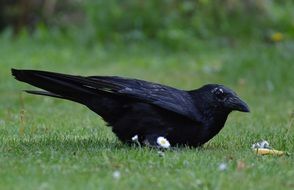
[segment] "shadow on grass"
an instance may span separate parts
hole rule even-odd
[[[0,147],[0,152],[5,153],[28,154],[40,152],[49,152],[53,151],[55,152],[75,154],[75,152],[84,152],[95,153],[112,151],[113,152],[124,152],[133,151],[137,152],[144,151],[157,153],[159,149],[150,147],[143,146],[143,147],[136,145],[124,144],[116,138],[102,138],[98,136],[94,135],[86,136],[72,136],[68,135],[49,135],[35,136],[13,137],[1,140],[2,144]],[[184,153],[185,152],[203,152],[219,151],[222,149],[226,149],[225,146],[219,146],[214,143],[209,143],[199,147],[179,146],[173,147],[169,150],[172,152]]]

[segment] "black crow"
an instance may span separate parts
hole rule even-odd
[[[208,84],[198,89],[194,90],[186,91],[159,84],[136,79],[131,79],[113,76],[89,76],[85,77],[44,71],[32,70],[22,70],[12,69],[12,74],[17,80],[28,83],[36,87],[43,89],[45,91],[33,91],[29,90],[25,92],[33,94],[49,96],[73,101],[84,105],[102,117],[121,141],[125,143],[131,143],[134,138],[140,143],[152,146],[158,146],[158,138],[162,137],[168,140],[171,145],[184,145],[196,147],[204,144],[212,138],[224,127],[227,117],[231,111],[236,110],[243,112],[249,112],[249,108],[246,103],[239,98],[232,90],[222,85],[214,84]]]

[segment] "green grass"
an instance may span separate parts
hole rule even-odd
[[[294,42],[283,42],[279,44],[246,44],[233,47],[202,43],[193,50],[175,52],[153,44],[106,46],[97,45],[92,48],[79,47],[78,45],[45,43],[23,40],[13,42],[6,39],[0,39],[0,180],[0,189],[198,189],[294,189],[294,155],[280,157],[272,156],[257,156],[250,150],[251,144],[265,138],[277,149],[294,152],[294,85],[294,67],[293,63]],[[84,107],[70,102],[44,97],[34,96],[23,93],[19,90],[33,88],[15,81],[10,75],[10,67],[21,68],[40,69],[85,75],[119,75],[144,79],[162,83],[185,89],[197,88],[205,83],[222,83],[236,90],[241,97],[248,102],[252,111],[250,114],[235,112],[230,115],[225,127],[220,134],[200,149],[184,148],[166,152],[164,157],[159,157],[156,150],[146,148],[128,147],[120,143],[101,119]],[[217,168],[222,162],[227,164],[227,170],[221,171]],[[118,170],[121,175],[119,179],[114,179],[112,174]],[[238,163],[244,163],[245,167],[238,167]]]

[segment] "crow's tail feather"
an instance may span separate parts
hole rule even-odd
[[[44,71],[30,70],[22,70],[12,69],[11,71],[13,76],[18,80],[32,85],[42,89],[46,91],[25,91],[32,94],[49,96],[59,98],[67,99],[81,103],[84,103],[90,95],[95,95],[95,89],[91,88],[92,82],[84,77],[56,73]]]
[[[40,95],[45,96],[53,97],[58,98],[64,98],[61,96],[50,92],[44,91],[40,91],[30,90],[26,90],[24,91],[30,94]]]
[[[77,76],[57,73],[44,71],[30,70],[22,70],[12,69],[11,71],[13,76],[18,80],[27,83],[44,90],[44,91],[27,90],[28,93],[33,94],[47,96],[69,100],[83,104],[102,117],[106,121],[110,124],[118,119],[120,115],[124,113],[121,107],[124,102],[117,96],[107,91],[108,88],[110,88],[110,84],[106,83],[98,82],[88,77]]]

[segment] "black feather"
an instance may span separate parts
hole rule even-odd
[[[42,91],[38,91],[30,90],[26,90],[24,91],[31,94],[40,95],[52,97],[59,98],[64,98],[61,96],[50,92]]]

